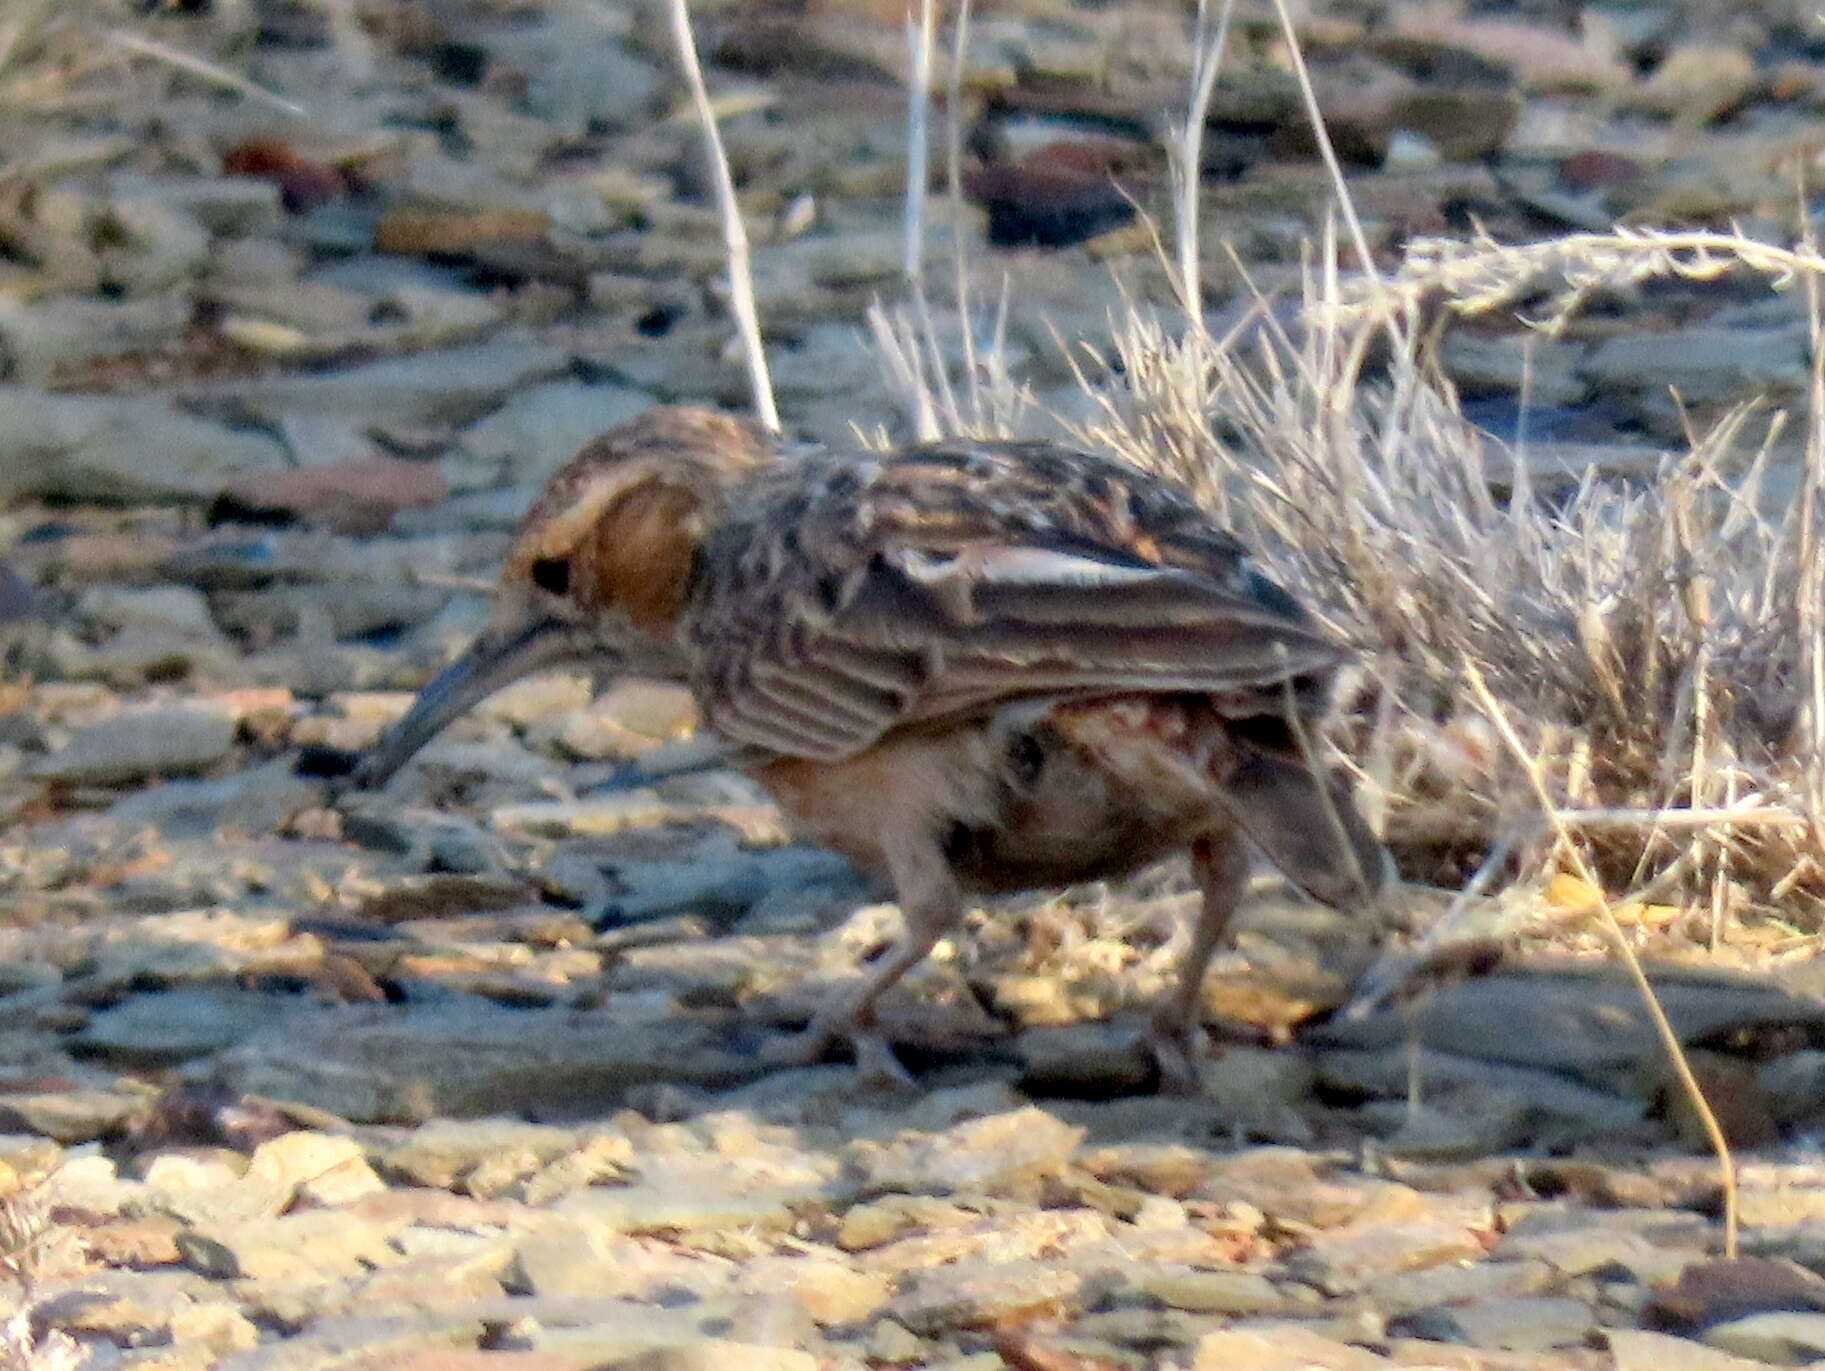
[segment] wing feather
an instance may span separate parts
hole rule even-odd
[[[890,730],[988,711],[1019,698],[1138,690],[1202,692],[1262,691],[1264,709],[1288,682],[1337,667],[1344,651],[1280,607],[1193,571],[1050,547],[997,544],[941,553],[899,547],[869,559],[864,570],[847,578],[845,600],[833,609],[782,595],[771,605],[781,615],[758,637],[732,634],[703,692],[709,723],[729,737],[820,760],[836,760],[861,752]]]

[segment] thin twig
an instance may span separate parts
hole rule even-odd
[[[1209,0],[1199,0],[1194,42],[1194,61],[1185,128],[1167,151],[1175,169],[1174,187],[1179,286],[1184,310],[1193,329],[1202,334],[1205,328],[1201,280],[1199,226],[1203,140],[1208,112],[1226,46],[1235,0],[1223,0],[1214,36],[1207,32]]]
[[[929,185],[929,124],[931,73],[936,21],[934,0],[922,0],[917,21],[909,11],[905,24],[909,59],[908,94],[908,168],[903,211],[903,276],[929,381],[918,387],[914,412],[915,434],[920,441],[935,441],[943,432],[938,417],[939,401],[951,428],[957,427],[960,419],[949,380],[944,351],[929,304],[924,282],[925,210]]]
[[[1273,0],[1318,148],[1328,171],[1359,259],[1359,269],[1371,280],[1380,280],[1367,239],[1322,115],[1302,50],[1286,0]]]
[[[935,23],[933,0],[921,0],[918,18],[909,11],[904,21],[909,60],[907,122],[907,172],[903,213],[903,277],[909,293],[920,288],[923,280],[924,215],[929,179],[928,113]]]
[[[955,307],[961,333],[961,342],[972,429],[981,429],[985,418],[981,380],[976,352],[964,236],[960,226],[965,222],[962,180],[962,86],[973,0],[960,0],[952,32],[946,87],[945,138],[947,193],[950,211]]]
[[[756,417],[767,432],[780,433],[781,425],[762,341],[751,268],[749,243],[720,133],[699,61],[686,0],[668,0],[674,42],[704,133],[704,141],[721,221],[728,264],[731,304],[747,366]]]
[[[231,71],[162,42],[123,29],[104,29],[101,36],[116,45],[145,55],[296,117],[308,117],[307,109]]]
[[[1738,1249],[1738,1189],[1734,1158],[1726,1137],[1690,1065],[1685,1051],[1600,883],[1554,803],[1536,761],[1515,732],[1507,714],[1491,692],[1477,665],[1466,657],[1463,664],[1466,680],[1482,711],[1496,729],[1513,758],[1522,767],[1540,805],[1578,876],[1593,891],[1603,922],[1641,996],[1663,1048],[1704,1129],[1719,1165],[1723,1196],[1724,1258],[1735,1259]]]

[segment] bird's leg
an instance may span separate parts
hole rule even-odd
[[[1206,1040],[1197,1020],[1204,974],[1246,886],[1249,868],[1248,850],[1238,832],[1231,828],[1199,839],[1192,848],[1192,868],[1202,899],[1190,946],[1181,967],[1178,985],[1155,1012],[1149,1044],[1160,1070],[1162,1092],[1195,1096],[1202,1086],[1198,1066]]]
[[[862,984],[818,1014],[804,1032],[767,1050],[767,1057],[776,1064],[811,1064],[822,1060],[836,1041],[848,1042],[864,1079],[909,1083],[910,1077],[875,1027],[874,1006],[881,995],[927,957],[939,939],[960,922],[966,909],[963,894],[935,842],[898,855],[889,865],[905,925],[901,938],[870,968]]]

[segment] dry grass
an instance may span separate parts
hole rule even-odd
[[[1505,301],[1549,259],[1585,272],[1566,291],[1587,294],[1593,281],[1692,271],[1696,264],[1673,237],[1622,233],[1573,245],[1420,254],[1384,284],[1346,283],[1328,255],[1312,273],[1297,323],[1282,327],[1264,301],[1247,327],[1222,338],[1170,335],[1158,321],[1132,316],[1117,342],[1121,376],[1086,376],[1101,405],[1082,439],[1188,481],[1341,633],[1364,649],[1365,673],[1350,704],[1352,745],[1384,815],[1386,833],[1410,875],[1455,886],[1501,845],[1515,850],[1509,874],[1526,879],[1560,863],[1523,769],[1493,741],[1488,718],[1463,691],[1467,663],[1486,677],[1607,889],[1627,891],[1660,878],[1660,898],[1717,910],[1716,928],[1751,910],[1811,935],[1825,926],[1825,874],[1813,856],[1821,819],[1818,662],[1817,495],[1825,469],[1815,431],[1795,502],[1777,519],[1757,508],[1770,461],[1749,409],[1739,410],[1644,482],[1586,478],[1569,495],[1545,500],[1531,490],[1525,458],[1468,425],[1420,346],[1427,302],[1444,293],[1457,305]],[[1786,252],[1728,235],[1707,235],[1703,268],[1819,272],[1825,265],[1808,248]]]

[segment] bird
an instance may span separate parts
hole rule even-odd
[[[903,913],[901,937],[773,1059],[818,1062],[844,1041],[868,1076],[908,1079],[877,1026],[876,1001],[964,919],[973,896],[1038,891],[1124,875],[1187,851],[1200,907],[1177,982],[1155,1011],[1148,1036],[1163,1090],[1196,1094],[1207,1044],[1198,1015],[1203,977],[1248,883],[1251,842],[1299,888],[1340,909],[1376,902],[1393,868],[1337,769],[1316,760],[1312,739],[1349,652],[1177,483],[1130,463],[1048,441],[948,439],[878,451],[787,453],[756,424],[703,408],[658,406],[588,442],[533,502],[507,552],[489,623],[354,766],[349,784],[379,788],[448,722],[512,679],[562,665],[683,683],[726,759],[775,800],[801,833],[887,881]]]

